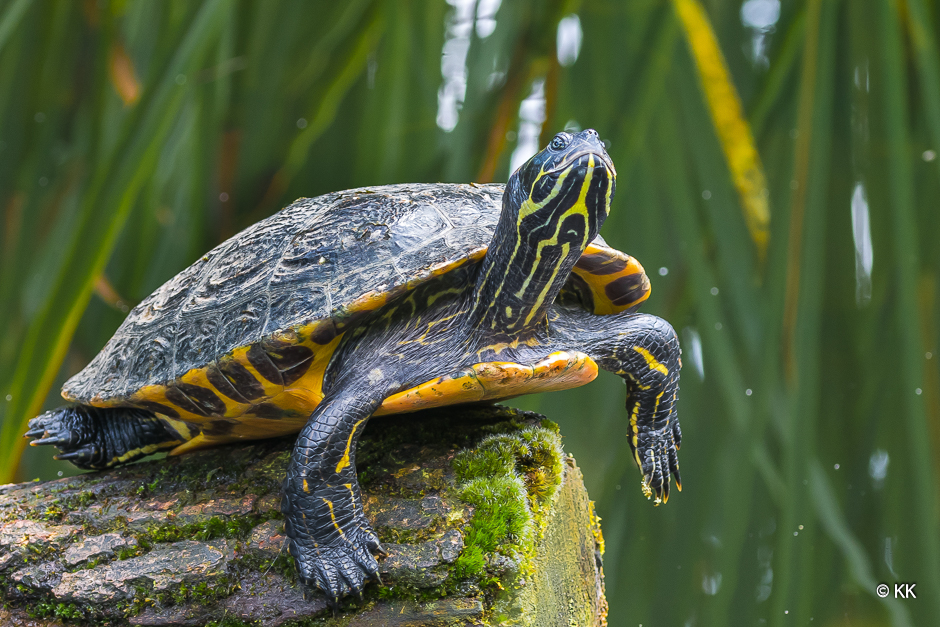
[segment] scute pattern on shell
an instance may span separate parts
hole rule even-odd
[[[503,185],[408,184],[355,189],[298,201],[227,240],[174,277],[134,308],[110,341],[86,368],[65,383],[62,396],[77,402],[100,402],[129,396],[144,386],[168,384],[194,368],[203,368],[236,349],[269,338],[276,333],[344,315],[347,307],[368,292],[386,292],[428,277],[430,268],[462,258],[489,245],[501,208]]]

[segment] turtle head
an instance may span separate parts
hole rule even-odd
[[[615,188],[616,171],[596,131],[589,129],[577,133],[561,132],[554,136],[549,145],[517,169],[508,182],[502,214],[513,213],[521,235],[533,235],[553,241],[561,239],[575,244],[575,240],[586,238],[581,250],[597,235],[610,210],[610,204]],[[563,227],[561,231],[556,230],[553,226]]]
[[[556,135],[545,149],[534,156],[513,173],[506,187],[500,219],[477,279],[475,303],[471,317],[473,322],[500,335],[515,335],[542,323],[546,313],[583,252],[598,233],[609,212],[615,185],[616,170],[595,130],[590,129],[577,133],[562,132]]]

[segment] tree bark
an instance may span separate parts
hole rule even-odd
[[[363,600],[348,598],[335,616],[317,591],[303,592],[286,549],[280,510],[280,485],[293,442],[284,438],[220,448],[47,482],[0,486],[0,625],[258,625],[269,627],[294,624],[393,625],[605,625],[606,621],[600,529],[575,461],[561,452],[557,427],[540,416],[497,406],[452,408],[372,420],[356,453],[366,513],[389,555],[379,561],[383,585],[370,584]]]

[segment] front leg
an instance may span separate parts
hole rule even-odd
[[[363,386],[348,385],[331,391],[318,406],[297,438],[285,478],[282,506],[290,552],[296,562],[300,580],[307,585],[319,587],[334,607],[347,593],[361,595],[366,579],[379,579],[377,563],[371,552],[381,552],[380,543],[364,516],[355,463],[356,443],[369,418],[382,401]]]
[[[657,504],[669,500],[670,476],[675,476],[677,488],[681,491],[677,454],[682,439],[676,409],[681,361],[678,339],[671,325],[661,318],[647,314],[627,313],[603,316],[559,308],[553,313],[552,328],[567,346],[585,352],[602,368],[623,377],[627,387],[626,407],[630,417],[628,439],[634,458],[643,476],[643,489],[649,498],[655,492]]]

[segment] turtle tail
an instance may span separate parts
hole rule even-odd
[[[174,447],[181,443],[179,436],[167,429],[161,421],[151,411],[126,407],[103,408],[84,405],[60,407],[30,420],[26,437],[37,438],[30,442],[31,446],[54,445],[62,452],[55,459],[70,461],[82,469],[102,469],[130,462],[163,449]]]

